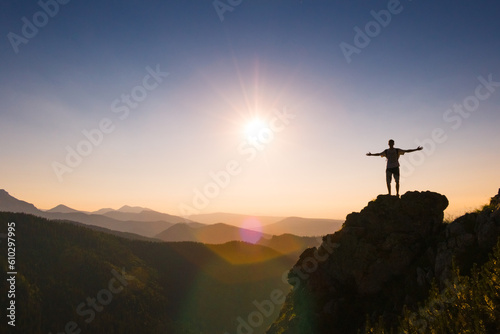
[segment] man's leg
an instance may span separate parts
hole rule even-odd
[[[391,195],[391,184],[392,174],[390,170],[388,168],[386,171],[386,180],[388,192],[389,195]]]
[[[399,168],[398,166],[397,172],[394,175],[396,186],[397,197],[398,196],[399,196],[400,181],[400,177]]]

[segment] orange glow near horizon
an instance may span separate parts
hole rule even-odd
[[[352,212],[359,212],[372,200],[384,192],[376,192],[376,187],[370,187],[374,192],[355,195],[346,191],[347,195],[331,194],[331,200],[325,200],[322,193],[318,191],[316,199],[309,197],[309,201],[315,205],[297,202],[289,205],[282,205],[278,204],[258,207],[254,205],[248,206],[243,203],[227,202],[228,206],[213,208],[200,213],[209,213],[222,212],[258,216],[273,216],[284,217],[295,216],[307,218],[345,219],[346,215]],[[112,195],[104,195],[92,192],[91,189],[77,194],[52,192],[48,194],[40,189],[29,188],[12,191],[9,187],[3,188],[13,197],[35,205],[38,209],[45,210],[51,209],[60,204],[66,205],[72,209],[89,212],[93,212],[103,208],[111,208],[116,210],[125,205],[142,207],[157,211],[174,215],[179,215],[171,200],[154,197],[159,194],[152,193],[149,197],[132,197],[117,193]],[[447,196],[449,205],[445,212],[445,217],[455,218],[480,208],[489,203],[490,198],[497,194],[498,187],[490,186],[490,193],[477,191],[467,194],[448,192],[443,189],[431,190]],[[404,194],[409,189],[405,189],[401,192]],[[298,208],[299,203],[302,207]],[[419,189],[410,189],[414,191]]]

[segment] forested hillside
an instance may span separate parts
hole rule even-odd
[[[1,233],[6,233],[8,222],[15,222],[16,258],[16,289],[15,293],[16,311],[15,326],[7,328],[13,333],[78,333],[122,333],[210,333],[235,332],[238,325],[238,317],[245,320],[256,308],[256,303],[269,299],[272,292],[278,289],[284,296],[288,291],[288,286],[281,278],[291,264],[288,258],[266,247],[234,242],[222,245],[207,246],[199,243],[162,243],[130,240],[62,222],[52,221],[26,214],[0,212]],[[6,256],[1,256],[0,305],[7,306],[8,270]],[[264,317],[256,332],[265,330],[279,309],[277,304],[271,315]],[[6,239],[0,239],[1,254],[7,254]],[[5,320],[1,326],[7,327]]]

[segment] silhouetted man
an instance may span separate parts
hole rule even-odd
[[[400,165],[398,160],[400,155],[404,155],[406,153],[422,150],[422,147],[420,146],[415,149],[405,150],[398,148],[394,148],[394,140],[390,139],[388,143],[389,147],[390,148],[378,153],[373,154],[369,152],[365,155],[370,156],[379,156],[387,158],[386,177],[387,187],[389,196],[391,193],[391,185],[392,175],[394,175],[394,180],[395,178],[397,196],[399,196],[399,186],[400,172],[399,167]]]

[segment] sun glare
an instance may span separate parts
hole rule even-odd
[[[246,123],[244,128],[244,132],[245,138],[249,140],[250,141],[254,140],[258,137],[262,130],[266,129],[268,127],[267,123],[263,120],[259,118],[254,118]]]

